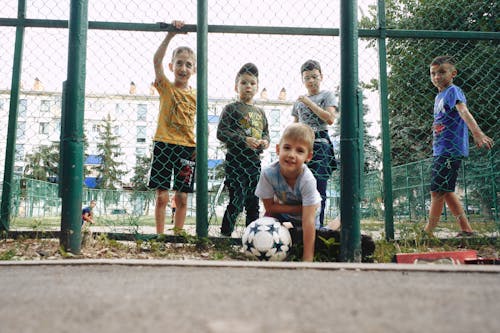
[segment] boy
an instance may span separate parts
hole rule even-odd
[[[263,110],[254,105],[253,99],[258,90],[258,69],[253,63],[246,63],[237,73],[235,83],[235,90],[238,94],[238,101],[226,105],[222,112],[217,131],[217,138],[226,145],[227,150],[225,167],[226,181],[229,191],[230,202],[226,209],[221,226],[221,235],[226,236],[231,236],[238,216],[242,211],[244,205],[246,212],[246,226],[259,217],[259,200],[254,194],[260,172],[260,155],[269,145],[269,135],[267,118]]]
[[[93,207],[94,209],[96,205],[96,201],[92,199],[89,205],[89,206],[83,208],[82,211],[82,224],[81,226],[83,230],[87,225],[88,223],[92,224],[94,223],[93,216]]]
[[[323,78],[319,62],[312,60],[307,60],[301,67],[302,80],[307,91],[308,95],[299,96],[297,101],[294,105],[292,111],[292,115],[295,121],[308,125],[314,130],[315,134],[313,157],[308,164],[317,181],[317,188],[322,198],[319,223],[316,228],[321,228],[324,224],[324,214],[326,203],[326,197],[327,183],[332,173],[336,168],[336,163],[333,146],[328,133],[328,125],[332,125],[336,117],[337,101],[333,92],[319,89]]]
[[[255,193],[263,202],[266,214],[278,218],[281,222],[288,221],[297,226],[301,225],[303,232],[303,261],[312,261],[314,256],[315,226],[319,219],[319,213],[318,208],[321,202],[321,197],[316,187],[316,179],[305,163],[310,161],[313,156],[313,148],[315,137],[314,131],[306,124],[294,123],[286,128],[276,149],[279,159],[263,169]]]
[[[493,140],[484,134],[467,108],[465,95],[459,87],[453,84],[453,80],[457,74],[453,57],[448,56],[438,56],[430,63],[430,77],[433,84],[438,90],[434,105],[433,140],[433,159],[431,189],[431,203],[428,222],[423,230],[430,235],[439,222],[443,207],[445,201],[460,226],[461,232],[456,236],[472,236],[473,232],[459,199],[455,193],[455,185],[462,159],[468,156],[469,151],[468,130],[471,130],[476,146],[490,149],[493,145]]]
[[[156,189],[156,197],[155,214],[156,230],[158,234],[164,234],[166,207],[169,201],[169,191],[171,184],[171,176],[174,176],[173,190],[175,190],[176,210],[174,222],[174,233],[180,233],[184,225],[187,208],[187,193],[193,193],[195,174],[195,136],[194,129],[196,110],[196,95],[189,83],[189,78],[196,73],[196,58],[192,49],[184,46],[176,48],[173,52],[172,58],[168,66],[174,75],[174,81],[170,82],[164,73],[163,62],[168,44],[179,31],[169,31],[154,55],[154,66],[156,78],[154,84],[160,95],[160,109],[158,123],[154,140],[154,147],[152,165],[149,183],[149,187]],[[185,23],[181,21],[173,21],[172,25],[177,29],[181,29]]]

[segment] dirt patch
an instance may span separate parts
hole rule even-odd
[[[188,259],[193,260],[230,260],[245,259],[238,247],[228,245],[223,247],[210,245],[202,247],[195,244],[181,243],[168,243],[153,241],[120,241],[112,240],[102,237],[86,239],[83,243],[80,254],[74,254],[65,252],[62,248],[58,239],[5,239],[0,241],[0,260],[53,260],[69,258],[98,259],[169,259],[184,260]]]

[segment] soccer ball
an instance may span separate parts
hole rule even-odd
[[[282,225],[277,219],[270,217],[262,217],[250,223],[244,231],[242,238],[242,242],[244,253],[250,258],[262,261],[281,261],[285,259],[292,245],[291,235],[287,228]]]

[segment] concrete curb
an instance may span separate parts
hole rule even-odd
[[[303,269],[341,271],[349,270],[360,271],[384,271],[417,272],[445,272],[468,273],[487,273],[500,274],[500,266],[496,265],[457,265],[435,264],[387,264],[343,263],[315,263],[293,262],[269,262],[247,261],[214,261],[192,260],[151,260],[129,259],[66,259],[62,260],[37,260],[15,261],[0,261],[0,267],[25,266],[100,266],[110,265],[131,266],[166,267],[191,267],[224,268],[250,268],[273,269],[283,269],[294,270]]]

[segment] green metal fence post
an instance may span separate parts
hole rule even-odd
[[[394,221],[392,181],[391,153],[389,120],[388,99],[387,66],[386,35],[385,0],[379,0],[377,8],[378,27],[380,34],[378,41],[379,67],[379,83],[381,122],[382,132],[381,130],[382,148],[383,176],[384,210],[385,230],[386,240],[394,240]]]
[[[197,138],[197,145],[196,150],[197,154],[196,193],[196,233],[198,237],[208,237],[208,139],[208,104],[207,81],[207,47],[208,29],[207,0],[198,0],[197,37]]]
[[[60,243],[66,251],[78,254],[81,250],[81,219],[83,176],[83,127],[85,99],[86,48],[88,21],[87,17],[88,5],[88,0],[72,0],[70,9],[69,32],[68,67],[66,86],[66,94],[62,127],[62,161],[64,170],[61,181],[62,206]]]
[[[20,87],[20,79],[22,67],[22,58],[24,39],[24,32],[25,28],[23,24],[26,14],[26,0],[18,0],[18,20],[21,21],[16,28],[16,37],[14,55],[12,80],[11,86],[9,116],[6,147],[4,167],[4,174],[2,190],[2,198],[0,212],[0,231],[8,231],[10,224],[13,178],[13,174],[15,154],[19,97]]]
[[[341,240],[341,260],[351,262],[361,262],[360,238],[360,153],[360,136],[358,124],[359,120],[359,109],[357,100],[358,72],[358,50],[357,45],[358,41],[357,22],[357,0],[341,0],[341,25],[340,29],[341,47],[341,98],[340,103],[342,115],[341,120],[341,138],[340,142],[341,158],[341,219],[342,223]]]

